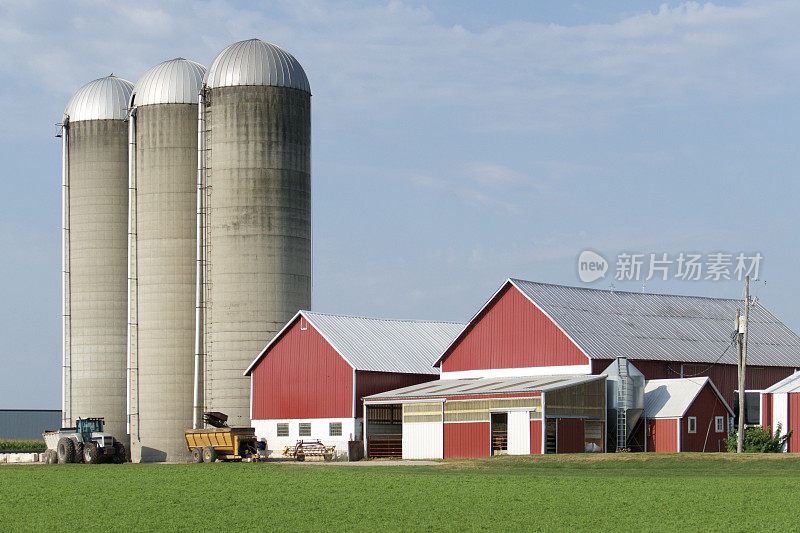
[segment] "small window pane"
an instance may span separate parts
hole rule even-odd
[[[718,433],[723,433],[724,431],[724,417],[722,416],[719,416],[715,417],[715,431]]]
[[[332,436],[341,436],[342,434],[342,423],[340,422],[331,422],[329,425],[329,435]]]
[[[309,423],[300,423],[299,426],[299,436],[310,436],[311,434],[311,424]]]
[[[696,417],[689,417],[688,420],[688,433],[696,433]]]
[[[289,424],[287,423],[278,423],[277,426],[277,436],[280,437],[288,437],[289,435]]]

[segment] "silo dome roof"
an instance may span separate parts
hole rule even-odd
[[[115,119],[126,119],[128,106],[133,86],[132,82],[116,77],[112,75],[97,79],[86,84],[75,93],[69,101],[65,110],[65,114],[71,122],[86,120]]]
[[[133,104],[138,106],[167,103],[196,103],[206,69],[198,63],[181,58],[175,58],[161,63],[149,69],[139,80],[133,88]]]
[[[252,39],[232,44],[219,53],[209,66],[204,82],[209,88],[230,86],[261,85],[296,88],[310,93],[310,86],[303,68],[292,55],[278,46],[256,39]]]

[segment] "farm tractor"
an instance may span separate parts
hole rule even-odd
[[[48,449],[45,453],[45,462],[49,464],[62,463],[79,463],[96,464],[102,462],[124,463],[126,459],[126,451],[123,444],[109,434],[103,433],[104,423],[104,418],[78,418],[74,428],[62,428],[56,431],[44,431],[43,436]]]

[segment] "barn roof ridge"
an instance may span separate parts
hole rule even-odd
[[[324,339],[355,371],[366,371],[438,375],[438,371],[433,364],[443,348],[448,345],[465,324],[455,322],[389,319],[330,314],[299,310],[261,351],[245,371],[243,375],[249,375],[258,364],[298,319],[305,318]]]

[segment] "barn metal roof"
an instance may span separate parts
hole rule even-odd
[[[248,368],[244,375],[249,374],[258,363],[299,317],[305,318],[355,370],[438,375],[439,369],[432,367],[438,357],[464,327],[463,323],[372,318],[329,314],[306,311],[299,311],[264,349]]]
[[[296,88],[310,93],[310,86],[306,75],[300,63],[289,53],[276,45],[256,39],[251,39],[232,44],[219,53],[209,66],[204,82],[209,88],[230,86],[261,85]]]
[[[127,119],[128,107],[133,86],[132,82],[110,75],[92,81],[78,89],[69,101],[64,112],[66,118],[71,122],[86,120],[121,119]]]
[[[796,392],[800,391],[800,372],[795,372],[795,373],[764,390],[764,393],[783,393]]]
[[[589,382],[606,379],[604,375],[551,375],[549,376],[537,376],[506,378],[489,378],[446,380],[439,380],[411,386],[372,395],[364,398],[365,401],[372,401],[414,399],[433,399],[456,396],[511,394],[545,392]]]
[[[198,96],[206,69],[198,63],[181,58],[165,61],[149,69],[138,81],[133,89],[133,104],[138,106],[167,103],[197,103]]]
[[[704,386],[709,383],[714,391],[731,415],[734,413],[708,377],[695,377],[693,378],[658,379],[647,381],[645,385],[644,398],[644,417],[649,418],[678,418],[683,417]]]
[[[613,359],[620,355],[625,355],[634,360],[664,360],[686,362],[737,364],[737,350],[732,344],[737,308],[744,308],[743,300],[602,290],[540,283],[511,278],[507,283],[511,283],[552,319],[590,359]],[[748,346],[748,364],[758,366],[781,366],[800,367],[800,338],[758,302],[751,307]]]

